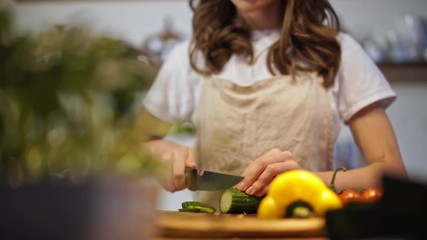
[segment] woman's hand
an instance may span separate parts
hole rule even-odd
[[[161,160],[163,160],[166,166],[166,172],[158,180],[162,187],[168,191],[173,192],[185,189],[185,168],[191,168],[193,169],[197,167],[195,161],[195,155],[193,149],[170,141],[164,140],[155,140],[146,143],[145,145],[152,154],[159,156]]]
[[[301,168],[295,160],[291,152],[287,151],[281,151],[277,149],[273,149],[268,152],[249,164],[243,174],[244,178],[241,183],[236,186],[238,190],[244,191],[250,195],[254,195],[260,197],[266,194],[269,186],[274,177],[283,172],[295,169],[299,169]]]

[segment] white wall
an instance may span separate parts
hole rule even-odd
[[[175,30],[189,36],[191,29],[191,13],[186,0],[142,0],[135,1],[54,2],[50,1],[37,3],[24,3],[14,4],[17,18],[17,26],[20,31],[36,32],[54,24],[72,23],[83,24],[97,31],[114,35],[119,37],[138,47],[148,35],[156,33],[162,29],[165,18],[172,18]],[[427,181],[427,75],[426,82],[410,83],[401,82],[392,84],[398,95],[398,99],[388,111],[395,128],[401,146],[401,150],[411,176],[419,176]],[[408,14],[427,17],[427,0],[331,0],[345,28],[357,38],[361,39],[371,34],[382,35],[387,31],[395,28],[398,20]],[[191,192],[185,191],[179,193],[169,194],[165,192],[159,207],[163,209],[177,210],[181,202],[192,198]]]
[[[133,45],[137,47],[141,46],[142,42],[148,35],[157,33],[163,28],[165,19],[171,19],[176,30],[188,36],[191,30],[191,11],[186,1],[167,0],[157,1],[144,0],[146,1],[97,1],[87,2],[81,1],[71,2],[73,1],[55,2],[50,1],[35,3],[22,3],[16,4],[16,20],[17,28],[21,31],[26,31],[35,32],[56,24],[64,24],[69,23],[86,26],[90,27],[94,31],[113,35],[126,40]]]
[[[424,81],[418,81],[407,83],[405,83],[405,78],[398,82],[392,82],[392,86],[395,90],[398,97],[388,110],[389,115],[395,130],[400,147],[402,155],[404,158],[406,166],[412,178],[421,180],[427,183],[427,76],[425,76]]]
[[[94,30],[111,33],[129,41],[129,42],[138,46],[147,35],[157,32],[161,29],[165,18],[171,18],[176,29],[188,36],[191,31],[191,11],[186,0],[165,0],[103,1],[73,1],[50,1],[35,3],[27,2],[16,4],[18,28],[25,31],[37,31],[53,24],[64,23],[74,23],[90,25]],[[395,28],[398,21],[408,14],[415,16],[427,16],[427,0],[332,0],[331,1],[342,21],[343,26],[349,30],[357,38],[361,38],[371,34],[383,34],[387,31]]]
[[[427,16],[427,0],[330,0],[342,21],[343,26],[347,28],[357,37],[361,37],[366,34],[373,34],[377,33],[382,34],[389,30],[395,29],[396,23],[402,19],[402,17],[409,14],[415,16]]]

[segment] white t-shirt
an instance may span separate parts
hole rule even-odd
[[[384,107],[388,107],[397,96],[383,75],[376,65],[353,38],[345,33],[341,33],[338,38],[340,43],[342,52],[340,68],[333,85],[327,89],[334,120],[334,135],[336,140],[339,133],[342,122],[346,123],[353,116],[363,108],[377,101],[382,101]],[[201,90],[201,86],[204,77],[195,72],[191,67],[188,56],[190,41],[185,41],[175,46],[162,66],[157,77],[145,98],[143,104],[155,116],[167,122],[176,123],[189,120],[194,121],[195,113]],[[279,39],[279,30],[270,30],[268,31],[254,31],[252,35],[255,60],[253,64],[249,65],[244,57],[233,55],[222,71],[214,77],[229,80],[240,86],[248,86],[258,81],[272,77],[266,65],[267,48]],[[204,63],[201,58],[199,63]]]

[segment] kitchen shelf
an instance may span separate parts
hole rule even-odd
[[[385,62],[383,63],[378,63],[379,68],[390,82],[410,82],[427,81],[427,62],[415,62],[399,63]]]

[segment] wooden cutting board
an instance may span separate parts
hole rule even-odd
[[[158,230],[158,237],[163,238],[276,238],[299,237],[326,237],[325,222],[323,218],[295,219],[266,220],[257,218],[256,215],[215,214],[199,213],[193,213],[173,211],[159,211],[156,223]]]

